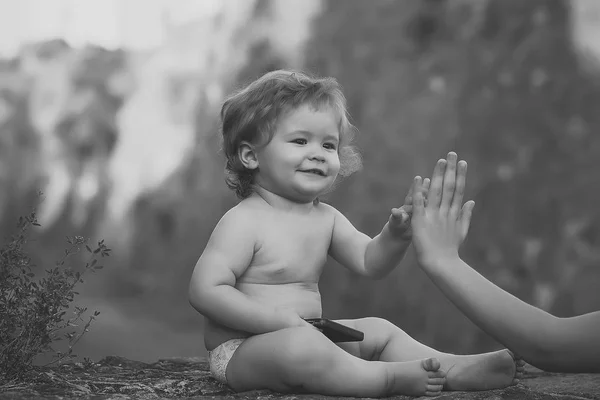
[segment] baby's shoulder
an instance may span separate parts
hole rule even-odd
[[[229,219],[234,220],[241,223],[246,222],[250,222],[257,219],[258,208],[251,202],[244,200],[235,206],[230,209],[223,215],[222,219]]]
[[[332,229],[335,224],[336,216],[339,212],[335,207],[329,204],[320,201],[315,208],[318,212],[313,215],[318,218],[323,226],[327,226]]]
[[[242,202],[231,208],[222,215],[215,228],[215,230],[222,231],[228,231],[232,230],[241,231],[250,231],[254,230],[253,227],[257,220],[256,213],[249,207]]]
[[[318,209],[321,214],[328,216],[335,217],[335,215],[339,213],[339,211],[333,206],[327,203],[325,203],[321,201],[319,201],[318,206],[317,204],[316,209]]]
[[[252,197],[241,200],[236,206],[234,206],[222,217],[233,220],[240,224],[254,228],[257,228],[257,226],[262,225],[274,219],[274,213],[269,207],[265,207],[265,203],[253,197]]]

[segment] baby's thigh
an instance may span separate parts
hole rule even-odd
[[[351,354],[362,359],[370,361],[379,359],[379,355],[387,343],[394,329],[393,325],[385,319],[373,317],[366,318],[339,320],[334,321],[364,333],[364,339],[359,342],[344,342],[336,343],[339,347]]]
[[[290,328],[249,337],[243,342],[234,353],[228,365],[226,373],[229,386],[236,391],[243,391],[261,389],[269,389],[280,392],[298,391],[303,383],[314,379],[325,370],[332,367],[332,362],[340,357],[335,357],[335,352],[340,352],[339,348],[317,330],[309,328]]]

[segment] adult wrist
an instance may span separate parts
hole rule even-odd
[[[418,256],[418,261],[420,266],[428,272],[433,272],[446,270],[456,263],[462,261],[457,253],[451,253],[447,254],[440,254],[426,255]]]

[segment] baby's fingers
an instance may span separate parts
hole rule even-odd
[[[403,206],[399,208],[394,208],[391,210],[391,214],[393,219],[400,223],[404,223],[409,219],[412,212],[413,206],[403,205],[405,206]]]
[[[391,210],[393,215],[401,215],[402,213],[406,213],[411,214],[413,210],[413,206],[411,205],[404,205],[398,208],[394,208]]]
[[[412,205],[413,203],[413,198],[415,190],[415,180],[413,180],[413,183],[412,183],[406,196],[405,195],[404,204],[407,205]]]

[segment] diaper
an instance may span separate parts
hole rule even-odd
[[[227,384],[226,372],[227,366],[233,355],[239,346],[243,343],[245,339],[237,338],[239,339],[232,339],[221,344],[214,349],[208,352],[209,364],[210,370],[212,377],[223,384]]]

